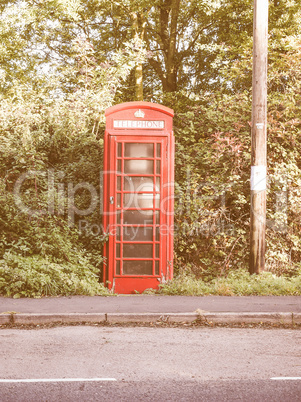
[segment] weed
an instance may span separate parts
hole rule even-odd
[[[269,272],[264,272],[258,275],[251,275],[245,270],[240,269],[229,273],[228,276],[213,279],[209,282],[205,282],[201,279],[198,279],[192,275],[182,275],[167,283],[160,286],[159,293],[167,295],[192,295],[197,296],[210,295],[221,295],[225,296],[242,295],[301,295],[301,272],[298,272],[298,275],[292,277],[278,276]]]

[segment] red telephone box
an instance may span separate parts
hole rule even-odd
[[[116,293],[128,294],[143,291],[148,288],[157,289],[158,285],[173,277],[173,220],[174,198],[174,139],[172,130],[173,110],[161,105],[145,102],[129,102],[114,106],[106,110],[106,126],[104,146],[104,170],[103,181],[104,201],[103,222],[104,230],[109,236],[104,248],[105,261],[103,278],[106,285]]]

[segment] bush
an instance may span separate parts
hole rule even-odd
[[[36,255],[29,257],[21,257],[17,254],[6,252],[2,261],[0,259],[0,295],[17,298],[24,297],[34,297],[68,295],[109,295],[108,290],[98,281],[98,271],[89,263],[88,259],[83,257],[79,263],[66,263],[60,264],[52,262],[49,259]]]

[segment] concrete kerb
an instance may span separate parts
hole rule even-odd
[[[112,324],[125,323],[154,323],[158,322],[173,323],[189,323],[197,321],[201,322],[227,324],[258,323],[274,323],[294,325],[295,324],[301,324],[301,313],[264,313],[260,312],[256,313],[214,313],[198,311],[191,313],[100,313],[91,313],[79,314],[77,313],[45,314],[6,313],[0,314],[0,324],[5,325],[10,324],[35,325],[39,325],[57,323],[65,324],[88,323],[108,323]]]
[[[0,315],[0,325],[6,325],[11,323],[12,315],[9,313],[3,313],[1,314]]]
[[[241,313],[204,313],[199,315],[199,319],[209,322],[218,323],[226,323],[230,324],[241,323],[271,323],[288,324],[292,325],[301,323],[301,313],[266,313],[262,312],[254,313],[249,313],[243,312]]]
[[[301,313],[292,313],[292,323],[295,324],[301,324]]]
[[[211,323],[231,324],[252,323],[271,323],[288,324],[292,325],[301,323],[301,313],[264,313],[260,312],[256,313],[220,313],[198,312],[192,313],[141,313],[137,314],[131,313],[125,313],[121,314],[117,313],[113,313],[107,314],[107,321],[111,323],[140,322],[168,322],[172,323],[201,321]]]
[[[17,314],[12,315],[11,323],[16,324],[30,325],[28,324],[38,325],[56,323],[69,324],[74,323],[91,322],[95,322],[97,323],[106,321],[106,314],[102,313],[90,313],[83,314],[73,313],[69,313],[53,314],[49,313],[41,314]]]
[[[148,323],[155,322],[176,322],[174,323],[181,322],[192,322],[197,320],[199,316],[197,313],[108,313],[107,316],[107,321],[111,323],[139,322],[144,322]]]

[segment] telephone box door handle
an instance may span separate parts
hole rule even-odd
[[[114,198],[112,195],[110,198],[110,204],[114,204]]]

